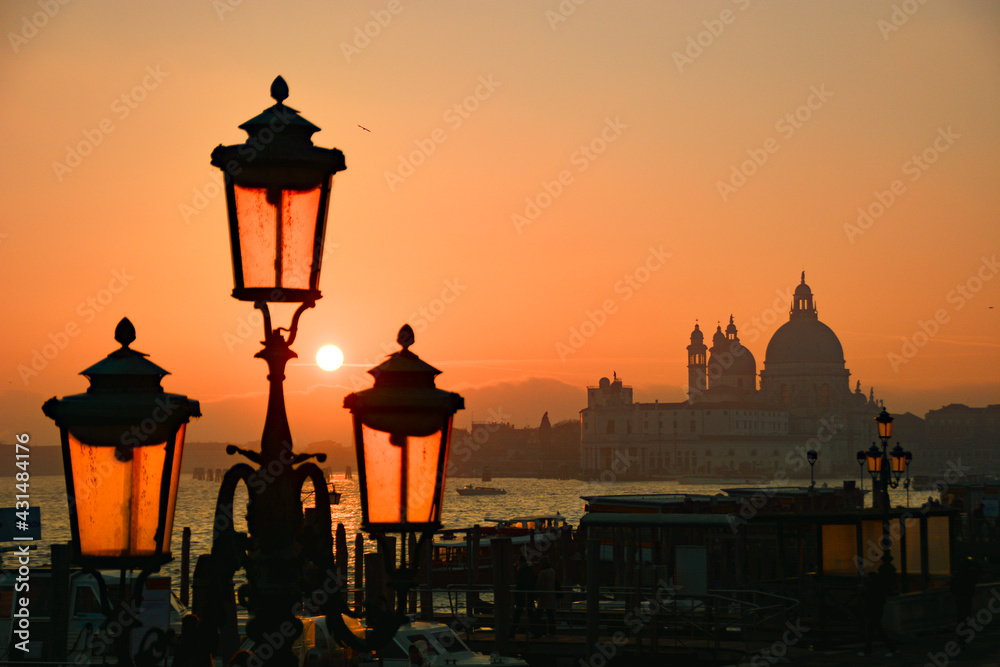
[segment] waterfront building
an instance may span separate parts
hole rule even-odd
[[[708,348],[699,325],[695,324],[687,349],[688,371],[688,401],[635,403],[632,391],[616,374],[588,388],[588,406],[581,411],[580,465],[586,474],[600,473],[624,456],[629,462],[627,477],[647,477],[689,475],[778,477],[810,477],[806,451],[817,450],[816,476],[857,475],[856,454],[876,439],[874,418],[880,410],[872,389],[866,397],[858,381],[852,392],[842,344],[831,328],[819,320],[817,308],[803,272],[801,282],[794,291],[788,321],[775,331],[766,348],[763,367],[758,374],[755,355],[741,343],[732,315],[725,330],[718,326]]]

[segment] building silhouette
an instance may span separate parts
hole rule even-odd
[[[688,372],[688,401],[672,403],[636,403],[631,390],[615,374],[588,388],[588,405],[581,412],[580,465],[586,474],[600,473],[625,456],[631,477],[650,477],[689,474],[772,476],[776,479],[809,476],[806,451],[817,450],[816,475],[857,475],[856,451],[868,448],[876,436],[874,418],[881,411],[872,391],[865,397],[858,382],[852,392],[842,345],[832,329],[819,320],[813,295],[803,272],[801,282],[794,291],[788,321],[776,330],[766,348],[763,367],[758,374],[755,355],[741,343],[732,315],[724,331],[718,326],[707,348],[700,326],[696,323],[687,348]]]

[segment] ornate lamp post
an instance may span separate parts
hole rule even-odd
[[[902,449],[898,442],[891,452],[886,451],[892,432],[893,419],[884,408],[876,419],[881,446],[881,450],[874,442],[865,455],[869,472],[873,480],[873,495],[877,491],[883,514],[882,566],[886,571],[894,572],[891,553],[892,542],[889,523],[889,511],[890,507],[889,488],[898,488],[900,480],[913,456]]]
[[[199,403],[182,395],[165,393],[159,382],[168,372],[146,359],[147,355],[129,348],[136,336],[134,327],[126,317],[118,324],[114,337],[122,347],[81,373],[91,382],[86,393],[46,400],[42,411],[59,426],[69,508],[74,562],[95,574],[101,591],[103,612],[109,617],[113,615],[100,569],[121,570],[121,591],[125,590],[125,570],[142,570],[134,585],[134,598],[138,602],[145,579],[171,559],[170,545],[186,425],[190,418],[201,416]],[[132,664],[128,631],[117,642],[119,664]]]
[[[344,397],[344,407],[352,412],[362,508],[362,529],[372,533],[386,555],[391,585],[397,592],[396,612],[377,617],[369,612],[367,647],[376,646],[392,637],[405,618],[406,592],[414,585],[422,546],[440,526],[445,473],[453,416],[464,407],[464,399],[458,394],[436,388],[434,379],[440,372],[408,349],[415,341],[410,325],[403,325],[396,340],[403,348],[369,372],[375,379],[374,387]],[[391,532],[400,534],[400,568],[393,568],[384,536]],[[407,557],[408,537],[418,534],[419,540]],[[346,637],[351,644],[358,645],[356,641]]]
[[[810,490],[815,489],[814,468],[818,458],[818,454],[815,449],[810,449],[807,453],[806,457],[808,462],[810,466],[810,471],[811,479]]]
[[[247,625],[247,633],[256,643],[261,664],[284,667],[296,664],[291,648],[302,627],[292,610],[300,598],[302,572],[308,560],[325,572],[333,551],[327,483],[318,465],[302,462],[314,455],[294,453],[284,402],[283,384],[285,364],[297,356],[291,349],[302,313],[322,297],[318,288],[329,196],[333,175],[346,168],[342,151],[314,146],[310,136],[320,129],[283,104],[289,89],[280,76],[270,86],[275,104],[239,127],[249,133],[245,143],[214,148],[210,162],[224,172],[234,277],[233,298],[254,303],[264,316],[264,348],[255,355],[268,363],[269,399],[259,453],[229,446],[228,453],[239,452],[258,467],[239,463],[228,471],[219,490],[212,564],[221,577],[231,576],[242,560],[250,583],[247,605],[254,617]],[[233,494],[241,479],[249,488],[247,515],[250,540],[241,542],[232,527]],[[272,328],[267,302],[299,302],[288,328]],[[311,480],[316,494],[317,521],[313,526],[304,526],[300,490],[307,479]],[[221,620],[213,614],[209,625],[218,626]]]

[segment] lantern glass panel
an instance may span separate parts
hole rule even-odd
[[[293,190],[273,188],[252,188],[236,185],[234,190],[237,213],[244,288],[265,288],[312,289],[315,236],[322,190],[320,186],[307,190]]]
[[[441,504],[436,497],[437,473],[441,470],[443,490],[444,478],[443,464],[447,457],[447,445],[451,424],[450,418],[445,428],[424,437],[405,437],[405,444],[397,445],[390,442],[390,434],[362,425],[368,514],[367,521],[372,524],[434,523],[440,520]]]
[[[875,452],[874,450],[870,450],[867,456],[868,471],[873,475],[876,475],[881,472],[882,468],[883,457],[881,452]]]
[[[162,553],[166,554],[170,552],[170,545],[178,491],[186,426],[183,422],[179,427],[175,440],[172,469],[170,480],[171,489],[169,493]]]
[[[891,437],[892,429],[892,420],[890,419],[888,420],[876,420],[878,425],[879,437],[882,439],[887,439]]]
[[[900,476],[906,471],[906,453],[898,446],[890,453],[891,465],[891,471],[898,476]]]
[[[75,502],[71,510],[76,514],[81,556],[86,557],[147,557],[157,555],[155,536],[158,528],[162,482],[167,450],[167,442],[128,448],[84,444],[70,432],[67,437],[74,484]],[[162,553],[168,553],[180,462],[179,451],[182,445],[185,430],[182,425],[176,435],[172,479]]]

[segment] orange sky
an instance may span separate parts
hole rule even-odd
[[[585,405],[585,387],[616,371],[643,401],[683,399],[686,343],[696,318],[709,330],[732,313],[761,369],[767,340],[788,314],[782,299],[805,270],[823,320],[841,337],[850,372],[895,411],[923,412],[949,402],[1000,403],[1000,215],[1000,7],[991,2],[584,2],[270,2],[4,2],[0,7],[4,202],[0,243],[8,319],[1,331],[0,440],[28,430],[38,444],[55,441],[55,427],[40,414],[44,399],[84,391],[87,382],[76,374],[114,349],[113,328],[123,315],[135,322],[136,347],[172,373],[164,387],[200,400],[204,416],[189,429],[189,440],[253,441],[264,423],[265,364],[253,358],[262,334],[251,305],[234,300],[224,205],[208,157],[213,147],[245,140],[237,126],[270,105],[269,84],[280,73],[291,87],[288,103],[321,128],[314,142],[345,151],[348,169],[335,178],[319,305],[303,316],[285,391],[295,441],[348,438],[344,393],[371,384],[364,370],[380,361],[404,321],[416,328],[416,353],[444,371],[437,384],[467,395],[457,424],[501,415],[520,425],[570,418]],[[315,350],[327,342],[342,346],[349,364],[331,375],[314,366]],[[286,325],[290,310],[275,308],[276,325]]]

